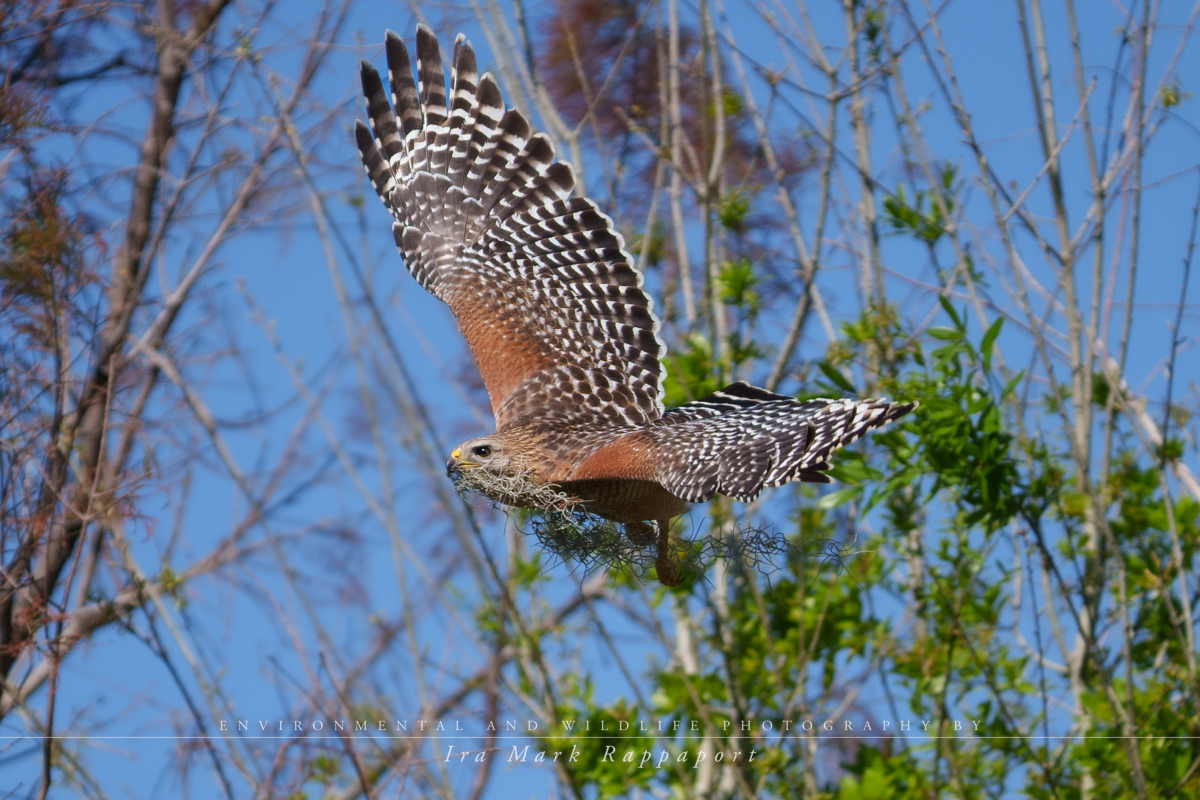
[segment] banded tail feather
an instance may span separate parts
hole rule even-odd
[[[892,403],[885,400],[839,400],[821,399],[802,401],[738,382],[703,398],[668,411],[651,430],[656,444],[665,451],[660,460],[665,466],[657,477],[665,488],[688,502],[703,502],[720,493],[748,503],[764,490],[795,481],[829,483],[833,481],[827,474],[833,452],[858,440],[870,430],[881,427],[910,412],[917,403]]]

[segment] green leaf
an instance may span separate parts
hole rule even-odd
[[[939,295],[938,298],[940,304],[955,324],[956,328],[962,329],[965,327],[962,318],[954,308],[948,298],[943,295]]]
[[[845,454],[840,456],[838,461],[828,473],[831,477],[840,482],[856,486],[883,478],[882,473],[872,467],[861,457],[851,457],[851,453],[843,453]]]
[[[985,334],[981,342],[980,349],[980,353],[982,357],[982,364],[985,372],[990,371],[992,350],[1002,327],[1004,321],[1004,317],[999,317],[994,321]]]
[[[862,491],[862,487],[849,487],[844,489],[838,490],[824,495],[817,501],[817,508],[824,510],[830,510],[838,507],[856,498]]]
[[[848,379],[835,367],[827,361],[820,361],[817,366],[825,376],[839,388],[846,392],[853,394],[858,393]]]
[[[961,331],[955,328],[937,326],[928,329],[928,334],[939,339],[952,341],[962,339]]]
[[[1002,401],[1008,397],[1013,392],[1024,376],[1025,370],[1020,370],[1006,385],[1000,396],[1000,400]]]

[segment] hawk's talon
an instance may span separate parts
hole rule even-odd
[[[670,588],[678,587],[683,581],[681,574],[673,556],[669,530],[670,526],[669,520],[660,520],[656,523],[658,527],[657,548],[657,554],[655,562],[656,573],[660,583]]]

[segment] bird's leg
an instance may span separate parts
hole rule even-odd
[[[653,528],[644,522],[628,522],[624,524],[624,530],[626,535],[634,545],[640,548],[646,548],[655,541],[655,532]]]
[[[683,581],[677,565],[672,557],[669,531],[670,527],[670,519],[655,521],[658,528],[657,547],[657,552],[655,564],[658,581],[668,587],[676,587]]]

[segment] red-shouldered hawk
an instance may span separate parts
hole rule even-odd
[[[525,476],[538,485],[555,485],[599,516],[624,524],[628,534],[640,539],[650,533],[646,521],[658,524],[656,570],[662,583],[675,586],[681,579],[669,553],[669,521],[689,507],[720,493],[741,501],[752,501],[763,489],[798,480],[827,483],[830,453],[913,409],[914,403],[818,399],[802,402],[739,382],[701,399],[664,412],[664,347],[652,300],[609,218],[585,197],[572,197],[575,177],[569,164],[555,161],[550,139],[532,130],[520,111],[505,108],[497,84],[490,75],[477,76],[475,53],[461,34],[456,39],[448,94],[437,39],[428,27],[417,26],[417,82],[401,38],[387,31],[386,50],[392,105],[376,70],[364,60],[361,77],[371,127],[356,123],[356,139],[367,174],[393,218],[394,239],[409,271],[424,288],[449,305],[480,369],[495,415],[497,432],[462,443],[449,454],[448,471],[481,470],[501,476]],[[495,497],[513,505],[521,498]]]

